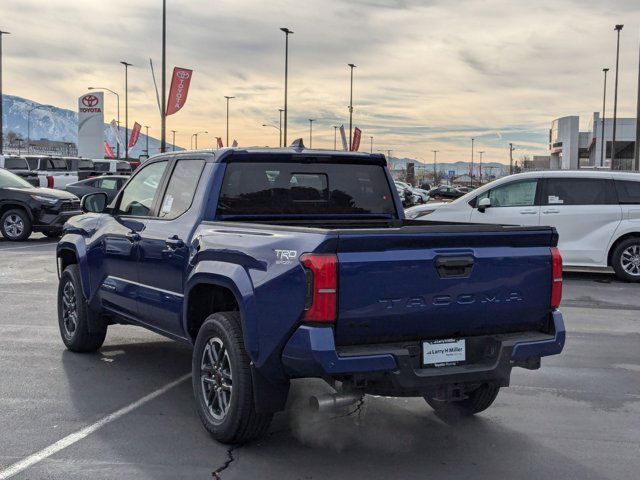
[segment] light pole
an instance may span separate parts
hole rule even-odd
[[[146,152],[147,156],[151,156],[149,154],[149,126],[145,125],[146,133]]]
[[[349,151],[351,151],[352,145],[352,125],[353,103],[353,69],[357,66],[351,63],[347,65],[350,67],[350,93],[349,116]]]
[[[334,150],[337,150],[337,129],[340,127],[336,126],[333,126],[334,130]]]
[[[617,33],[616,63],[615,77],[614,98],[613,126],[612,138],[611,161],[611,168],[613,171],[614,167],[616,148],[615,144],[616,138],[617,109],[618,81],[619,59],[620,33],[624,25],[616,25],[614,29]]]
[[[437,185],[437,152],[438,154],[439,150],[432,150],[432,151],[434,154],[434,189]]]
[[[47,107],[50,107],[47,105],[37,105],[28,110],[27,118],[28,120],[27,144],[27,151],[29,151],[30,147],[30,116],[32,111],[39,109]]]
[[[482,184],[482,162],[483,154],[486,152],[482,151],[479,151],[480,158],[479,161],[479,182],[481,186]]]
[[[282,114],[284,111],[285,110],[280,108],[278,109],[279,113],[279,147],[281,148],[283,147],[282,140]]]
[[[223,96],[226,100],[226,140],[227,148],[229,145],[229,100],[235,98],[234,96]]]
[[[312,134],[313,130],[312,129],[312,125],[315,120],[316,119],[307,119],[309,120],[310,132],[310,137],[309,148],[312,148]]]
[[[509,143],[509,154],[510,160],[509,173],[510,175],[513,174],[513,152],[515,148],[514,149],[513,143]]]
[[[175,151],[175,138],[176,130],[171,130],[172,134],[172,151],[176,152]]]
[[[639,57],[638,80],[638,91],[637,104],[636,127],[635,148],[634,163],[634,168],[636,171],[640,171],[640,47],[639,49]]]
[[[475,139],[473,137],[471,140],[471,162],[470,181],[470,185],[472,188],[473,184],[473,174],[474,154],[474,143]]]
[[[605,162],[605,151],[606,153],[605,146],[606,142],[605,135],[605,119],[606,97],[607,75],[609,68],[603,68],[604,76],[603,101],[602,113],[601,126],[601,159],[600,166],[604,166]]]
[[[162,62],[161,69],[162,67],[161,84],[161,103],[162,101],[161,110],[161,134],[160,153],[164,153],[166,150],[166,0],[163,0],[162,7]],[[149,153],[147,150],[147,156]]]
[[[282,27],[279,29],[285,33],[285,76],[284,99],[284,145],[287,146],[287,130],[288,108],[287,98],[288,92],[288,39],[289,35],[295,33],[286,27]]]
[[[116,92],[108,88],[104,87],[88,87],[88,90],[103,90],[108,91],[115,95],[117,99],[117,118],[118,132],[118,136],[120,133],[120,111],[119,94]],[[117,141],[116,144],[117,152],[116,156],[120,159],[120,141]]]
[[[372,155],[373,151],[373,138],[375,137],[371,136],[370,137],[370,152]]]
[[[3,139],[4,141],[3,132],[3,100],[2,79],[2,36],[4,35],[11,34],[8,32],[0,30],[0,154],[4,153],[3,152]]]
[[[125,68],[125,159],[128,159],[128,148],[129,150],[128,143],[128,67],[133,65],[125,61],[120,62]]]
[[[262,127],[270,127],[274,128],[278,130],[280,135],[280,141],[282,137],[282,132],[281,128],[278,127],[274,125],[270,124],[262,124]]]
[[[193,147],[193,139],[195,136],[195,150],[199,149],[198,148],[198,144],[197,143],[199,134],[208,134],[208,131],[200,131],[193,134],[192,135],[192,149]]]

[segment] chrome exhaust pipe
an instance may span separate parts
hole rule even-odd
[[[325,412],[334,410],[338,408],[345,407],[355,404],[362,399],[363,395],[355,393],[337,393],[333,394],[328,394],[317,396],[311,396],[309,400],[309,404],[312,409],[317,412]]]

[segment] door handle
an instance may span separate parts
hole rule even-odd
[[[555,214],[560,213],[560,210],[558,209],[546,209],[542,211],[544,212],[542,213],[547,214]]]
[[[469,276],[474,264],[474,257],[470,256],[463,256],[459,257],[438,257],[435,262],[436,269],[440,278],[464,278]]]
[[[526,215],[525,214],[533,215],[537,214],[537,210],[535,209],[529,209],[525,210],[522,210],[521,209],[520,214]]]
[[[131,242],[135,242],[140,240],[140,234],[134,231],[131,231],[125,234],[126,238],[130,240]]]
[[[176,235],[166,239],[165,243],[169,248],[173,250],[184,247],[184,241],[181,239]]]

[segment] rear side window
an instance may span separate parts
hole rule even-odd
[[[94,169],[94,165],[93,161],[89,160],[80,160],[78,164],[78,169],[82,171],[87,171],[92,170]]]
[[[619,203],[624,204],[640,204],[640,181],[630,181],[614,180],[615,187],[617,192]]]
[[[47,160],[47,169],[53,171],[67,171],[68,169],[66,161],[63,159],[55,159],[51,158]]]
[[[393,200],[383,166],[377,165],[310,163],[242,163],[228,163],[226,169],[218,207],[218,215],[279,215],[296,214],[301,215],[336,214],[374,214],[395,215],[395,210]]]
[[[7,157],[5,160],[5,168],[9,170],[27,170],[28,166],[26,160],[23,158],[16,158]]]
[[[39,169],[38,168],[38,160],[40,159],[34,158],[28,158],[27,161],[28,164],[30,169],[33,170]]]
[[[179,160],[176,164],[160,207],[159,217],[165,219],[174,219],[186,212],[190,207],[192,203],[197,185],[205,162],[201,160]]]
[[[98,187],[103,189],[110,190],[118,190],[118,181],[119,180],[107,177],[99,179]]]
[[[596,205],[617,204],[611,181],[603,179],[587,178],[547,178],[545,192],[542,199],[544,205]]]

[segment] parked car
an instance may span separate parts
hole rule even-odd
[[[439,199],[455,199],[460,197],[465,194],[458,189],[454,187],[450,186],[439,186],[429,191],[430,198]]]
[[[404,208],[409,208],[417,203],[417,198],[410,189],[406,187],[400,183],[396,181],[395,186]]]
[[[95,175],[130,175],[132,171],[131,163],[123,160],[106,160],[93,160],[95,167]]]
[[[429,183],[425,182],[424,182],[420,185],[420,189],[424,190],[428,192],[430,191],[432,187],[431,186]]]
[[[559,248],[562,253],[565,267],[612,267],[619,278],[636,282],[640,281],[640,174],[624,172],[598,171],[548,171],[544,172],[529,172],[501,178],[483,186],[449,204],[433,204],[411,208],[406,213],[408,218],[441,221],[525,225],[529,226],[548,225],[555,227],[559,235]]]
[[[32,232],[41,232],[50,237],[55,238],[61,236],[63,224],[70,218],[81,213],[79,199],[74,195],[63,191],[46,188],[38,188],[33,186],[20,177],[4,169],[0,169],[0,231],[5,239],[13,241],[19,241],[26,240]]]
[[[77,172],[78,178],[80,180],[84,180],[90,177],[95,175],[95,166],[93,161],[89,159],[82,158],[76,157],[65,157],[64,159],[66,162],[69,170],[73,172]]]
[[[3,168],[17,175],[25,180],[33,186],[39,186],[39,182],[38,175],[30,170],[26,158],[20,156],[4,155],[0,155],[0,168]]]
[[[43,156],[24,156],[27,160],[30,170],[34,171],[38,176],[39,186],[44,187],[60,189],[65,187],[68,183],[73,183],[78,181],[78,173],[70,171],[66,161],[63,157]]]
[[[103,175],[105,176],[96,177],[70,184],[65,187],[65,190],[75,195],[80,198],[91,193],[103,192],[107,194],[108,203],[112,201],[117,193],[130,177],[129,176],[115,175]]]
[[[512,367],[540,368],[540,357],[561,353],[566,335],[559,307],[561,295],[561,259],[555,245],[558,238],[553,227],[507,227],[491,225],[432,225],[406,219],[383,155],[297,149],[233,149],[157,155],[141,165],[109,206],[104,192],[83,196],[82,205],[90,213],[70,219],[57,248],[59,274],[58,319],[62,341],[73,352],[95,351],[102,345],[110,322],[138,325],[193,346],[192,383],[197,411],[206,429],[219,441],[236,444],[265,434],[274,413],[284,409],[291,379],[318,377],[339,390],[334,394],[312,397],[311,404],[321,410],[354,404],[366,394],[424,397],[435,410],[475,414],[489,407],[502,387],[508,386]]]

